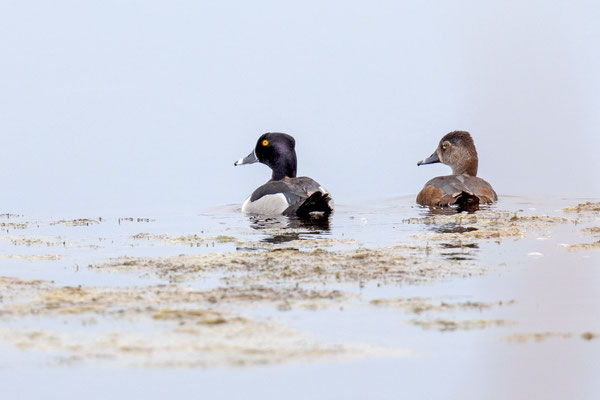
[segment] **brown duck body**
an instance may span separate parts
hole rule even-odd
[[[489,183],[482,178],[461,174],[436,177],[427,182],[424,187],[419,193],[417,197],[417,203],[424,206],[440,206],[463,205],[490,204],[497,200],[497,195]]]
[[[428,158],[419,162],[418,165],[430,164],[440,162],[452,167],[453,175],[436,177],[428,181],[417,197],[417,203],[424,206],[438,206],[442,207],[455,205],[464,206],[483,204],[489,204],[497,200],[498,196],[489,183],[483,179],[476,176],[478,168],[478,157],[472,138],[468,132],[462,131],[455,131],[449,133],[442,138],[435,152]]]

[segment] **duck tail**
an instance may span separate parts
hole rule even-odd
[[[477,209],[479,205],[480,201],[479,197],[473,193],[465,191],[461,191],[450,195],[444,195],[440,201],[440,206],[448,206],[455,205],[462,209],[468,210],[473,209]]]
[[[331,197],[329,193],[325,193],[318,191],[316,191],[303,201],[294,212],[299,217],[308,217],[310,213],[317,212],[322,213],[326,215],[330,214],[333,210]]]

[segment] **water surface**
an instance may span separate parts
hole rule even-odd
[[[330,219],[305,222],[242,216],[238,206],[225,206],[196,213],[147,215],[57,216],[3,215],[5,233],[0,236],[0,274],[3,278],[1,372],[10,389],[32,398],[57,389],[57,382],[70,379],[69,389],[59,388],[68,399],[94,388],[99,395],[160,397],[160,388],[169,387],[169,395],[189,393],[190,388],[212,394],[258,398],[355,397],[395,398],[400,393],[422,393],[424,397],[499,398],[531,396],[549,398],[593,398],[600,388],[594,374],[600,353],[600,315],[598,231],[600,212],[564,209],[590,199],[547,199],[504,196],[498,204],[473,213],[441,213],[415,206],[411,196],[340,206]],[[40,383],[33,387],[24,384],[33,377]]]

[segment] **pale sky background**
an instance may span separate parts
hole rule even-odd
[[[2,185],[0,212],[46,212],[76,210],[196,209],[243,201],[254,188],[270,178],[267,166],[232,167],[234,161],[250,152],[261,132],[282,131],[296,136],[300,175],[310,175],[330,190],[338,204],[417,193],[428,178],[451,172],[443,165],[416,167],[416,162],[432,153],[442,135],[457,128],[473,134],[480,157],[479,175],[491,182],[499,194],[600,197],[600,6],[595,1],[505,1],[493,3],[477,1],[230,1],[0,1],[0,178]]]

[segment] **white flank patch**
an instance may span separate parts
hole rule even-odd
[[[255,201],[251,202],[249,197],[242,206],[242,212],[252,214],[275,215],[281,214],[290,206],[285,196],[281,192],[276,194],[266,195]]]

